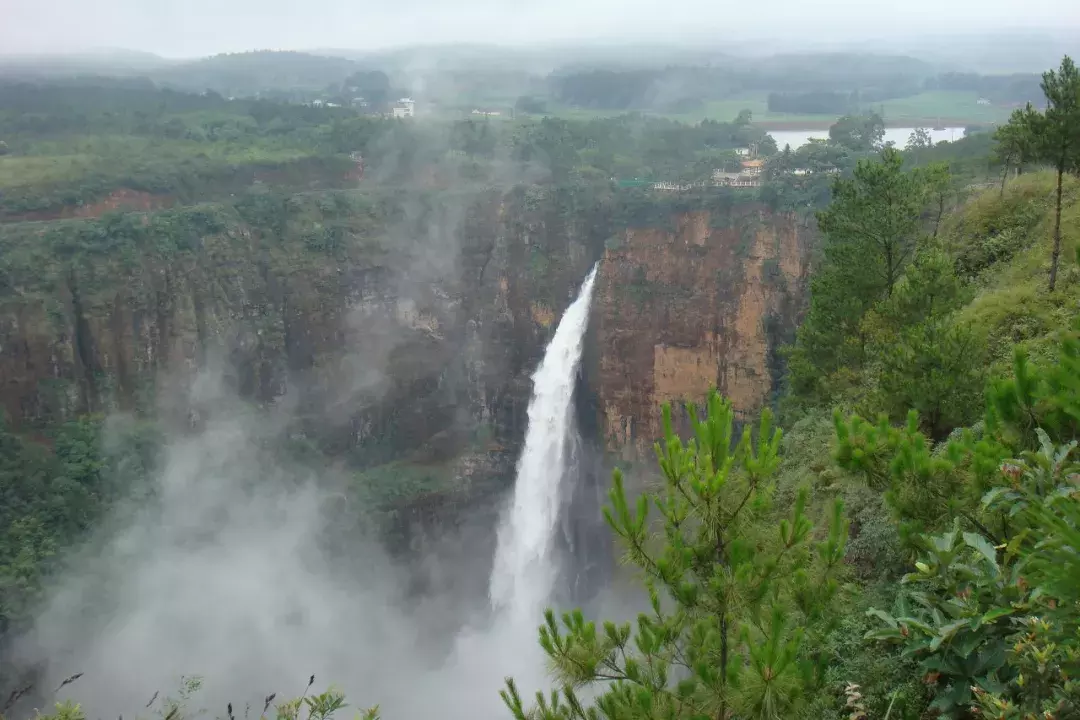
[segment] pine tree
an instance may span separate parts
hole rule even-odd
[[[1015,166],[1018,174],[1023,172],[1025,164],[1032,161],[1036,156],[1036,149],[1034,145],[1033,129],[1040,115],[1029,102],[1025,108],[1014,110],[1008,123],[999,127],[994,133],[996,158],[1004,164],[999,195],[1003,195],[1007,178],[1010,170]]]
[[[511,678],[501,696],[517,720],[733,718],[785,718],[807,690],[818,681],[823,666],[810,650],[812,640],[826,629],[848,530],[838,501],[821,542],[813,542],[805,491],[799,493],[788,518],[775,523],[771,478],[777,466],[780,431],[772,427],[769,412],[763,413],[755,441],[747,428],[735,444],[732,404],[712,392],[704,419],[699,420],[696,407],[688,405],[694,438],[685,444],[673,431],[670,405],[663,408],[664,443],[655,445],[665,487],[630,505],[621,474],[616,471],[605,518],[627,549],[627,559],[643,573],[651,601],[651,612],[639,615],[636,625],[587,622],[580,611],[564,614],[561,627],[550,609],[539,636],[559,686],[547,696],[537,692],[537,706],[528,710]],[[593,704],[586,706],[577,693],[582,687],[598,690]],[[649,516],[655,509],[662,528],[654,535]]]
[[[864,316],[875,304],[892,293],[914,252],[918,238],[926,232],[923,216],[933,185],[944,181],[938,168],[924,168],[904,172],[902,154],[886,148],[879,161],[860,160],[852,178],[835,181],[831,206],[818,214],[818,224],[825,236],[824,259],[811,284],[811,307],[798,332],[797,341],[788,358],[792,392],[801,397],[817,399],[842,387],[842,373],[860,369],[865,361],[867,339],[859,327]]]
[[[943,440],[954,428],[972,422],[978,416],[985,380],[984,343],[967,325],[956,321],[953,314],[971,295],[956,275],[951,260],[940,250],[928,248],[919,252],[892,295],[881,302],[867,314],[861,328],[868,339],[868,365],[877,404],[895,421],[902,421],[910,409],[917,410],[922,425],[935,440]]]
[[[1055,290],[1061,247],[1061,217],[1063,176],[1065,172],[1077,172],[1080,168],[1080,73],[1070,57],[1065,56],[1058,71],[1049,71],[1043,74],[1042,88],[1048,102],[1048,106],[1038,126],[1038,141],[1042,156],[1054,164],[1057,176],[1054,234],[1049,284],[1050,292]]]

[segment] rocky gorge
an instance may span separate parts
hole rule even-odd
[[[805,295],[809,244],[806,232],[792,217],[729,198],[722,208],[655,206],[643,221],[620,211],[619,198],[589,196],[556,186],[522,186],[508,191],[483,188],[399,195],[340,192],[247,195],[232,203],[110,215],[98,219],[4,224],[5,248],[0,283],[0,399],[11,424],[28,432],[85,413],[148,412],[180,427],[200,422],[183,391],[199,371],[214,368],[240,397],[257,406],[289,404],[294,430],[358,469],[393,463],[439,469],[433,474],[458,481],[393,495],[420,510],[448,492],[469,496],[469,477],[505,475],[523,431],[530,374],[555,323],[590,264],[602,259],[581,384],[583,425],[605,451],[629,458],[651,451],[659,403],[695,399],[715,385],[746,415],[766,404],[779,376],[778,346],[791,337]]]

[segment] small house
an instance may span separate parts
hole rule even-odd
[[[762,173],[764,166],[764,161],[759,159],[755,159],[753,160],[745,160],[741,162],[742,172],[744,174],[753,176],[757,176]]]

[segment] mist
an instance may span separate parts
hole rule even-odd
[[[493,720],[510,716],[498,693],[511,676],[525,699],[554,685],[537,635],[546,609],[582,608],[588,620],[628,620],[648,606],[646,583],[617,569],[615,538],[602,517],[613,464],[623,467],[630,496],[655,487],[659,405],[699,400],[710,387],[731,396],[739,427],[788,396],[786,347],[798,342],[827,232],[815,224],[835,191],[882,155],[900,172],[946,167],[957,212],[979,187],[1003,200],[1019,169],[993,146],[1015,109],[1046,100],[1041,73],[1080,48],[1080,6],[1075,0],[910,2],[888,9],[847,0],[726,5],[696,0],[558,0],[362,3],[339,0],[100,0],[0,0],[0,502],[0,718],[29,718],[71,700],[92,720],[274,717],[274,704],[337,687],[353,712],[378,705],[383,719]],[[821,451],[775,482],[782,504],[804,480],[822,497],[848,490],[825,482],[831,407],[792,427],[795,452]],[[874,648],[850,664],[830,627],[825,657],[845,672],[816,687],[806,718],[827,707],[849,716],[839,688],[879,668]],[[895,559],[886,501],[861,496],[871,549]],[[747,627],[729,655],[727,617],[710,611],[725,633],[720,665],[745,657],[763,635]],[[727,571],[738,545],[719,542],[699,567]],[[932,235],[951,233],[942,185]],[[169,703],[183,697],[186,712],[174,718]],[[773,530],[761,509],[759,538]],[[869,373],[859,388],[885,386]],[[843,612],[870,618],[853,602]]]
[[[392,553],[384,527],[349,484],[356,482],[343,464],[281,451],[298,436],[298,419],[346,427],[356,409],[391,399],[391,369],[414,334],[444,332],[447,293],[466,280],[459,262],[464,209],[453,202],[434,210],[406,199],[400,224],[391,228],[403,272],[354,302],[344,323],[346,334],[329,373],[317,384],[300,374],[270,406],[257,406],[237,394],[234,368],[221,348],[193,375],[174,371],[157,403],[167,436],[156,473],[114,506],[86,541],[66,554],[29,631],[12,641],[6,660],[34,676],[27,702],[43,709],[70,697],[93,718],[150,716],[195,677],[203,684],[188,708],[223,718],[230,703],[237,714],[260,711],[268,695],[280,701],[333,686],[343,689],[352,707],[380,706],[384,717],[494,718],[506,714],[497,690],[512,675],[525,693],[547,686],[544,659],[537,641],[540,606],[527,613],[493,612],[487,600],[496,532],[489,509],[473,507],[454,527],[411,528],[409,551]],[[608,616],[628,616],[635,602],[602,583],[607,571],[582,547],[574,548],[575,525],[602,526],[597,502],[581,502],[576,476],[569,479],[560,513],[565,547],[593,563],[587,597]],[[573,462],[595,474],[600,465],[596,449],[573,433]],[[115,412],[106,423],[105,448],[119,443],[129,418]],[[555,567],[549,580],[574,588],[581,584],[571,563]],[[465,383],[446,374],[446,405]],[[578,602],[584,594],[557,590],[552,601]],[[492,501],[508,513],[509,492]],[[450,425],[465,428],[470,420],[461,415]]]
[[[470,524],[434,539],[442,549],[440,567],[405,566],[391,558],[377,538],[357,527],[333,530],[342,513],[343,479],[327,468],[285,465],[268,449],[283,439],[288,411],[257,416],[230,394],[213,371],[204,371],[194,381],[189,398],[203,419],[198,430],[172,437],[145,501],[119,508],[88,543],[73,554],[30,633],[16,644],[12,659],[43,672],[37,688],[45,695],[75,673],[83,674],[54,698],[76,698],[91,717],[147,715],[150,698],[176,696],[182,677],[202,677],[205,683],[191,705],[222,717],[227,703],[259,713],[265,697],[275,692],[279,700],[301,695],[313,673],[317,692],[332,684],[344,690],[353,706],[381,705],[385,717],[439,716],[453,718],[493,717],[503,711],[497,692],[505,675],[515,675],[525,688],[542,687],[543,668],[536,639],[536,622],[491,617],[482,602],[474,602],[464,615],[453,590],[435,588],[420,596],[408,590],[411,573],[435,570],[446,573],[488,573],[492,559],[469,545],[484,533]],[[441,566],[451,556],[455,566]]]
[[[179,58],[255,49],[302,50],[337,47],[366,50],[448,43],[495,43],[503,46],[567,42],[599,42],[697,44],[718,49],[750,40],[756,43],[766,39],[801,45],[926,32],[927,23],[959,33],[999,30],[1076,28],[1080,23],[1080,10],[1068,0],[1046,0],[1026,4],[1021,15],[1010,0],[942,4],[916,0],[884,9],[844,0],[808,4],[785,0],[771,0],[764,5],[715,4],[696,0],[677,0],[662,7],[640,0],[604,0],[509,3],[474,0],[449,5],[431,0],[409,0],[391,5],[323,0],[302,4],[245,0],[143,3],[136,0],[103,0],[89,16],[76,0],[7,0],[0,32],[0,53],[58,53],[105,47],[138,50]]]

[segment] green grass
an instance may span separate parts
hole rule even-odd
[[[343,156],[317,155],[317,148],[299,147],[279,138],[240,138],[228,140],[165,139],[133,135],[77,136],[28,144],[19,153],[0,158],[0,216],[19,217],[21,213],[39,213],[96,202],[120,188],[171,196],[182,202],[194,202],[233,192],[246,183],[254,169],[273,170],[277,184],[299,188],[310,185],[314,178],[342,178],[351,161]]]
[[[866,105],[867,110],[883,111],[888,126],[920,126],[940,124],[977,124],[998,123],[1007,120],[1011,109],[995,106],[984,106],[977,103],[978,97],[976,93],[953,91],[935,91]],[[706,118],[719,121],[733,121],[741,110],[750,109],[754,122],[766,125],[784,125],[790,128],[801,123],[808,129],[826,127],[840,116],[831,114],[777,113],[767,111],[767,92],[754,92],[706,102],[703,109],[697,112],[679,114],[652,112],[648,114],[695,124]],[[550,114],[569,119],[587,119],[616,116],[627,111],[603,110],[564,107],[552,105]]]
[[[997,123],[1007,120],[1011,109],[990,105],[978,105],[978,93],[954,91],[935,91],[922,93],[910,97],[887,100],[880,103],[872,103],[871,108],[884,110],[883,116],[890,125],[911,125],[929,124],[924,121],[939,121],[943,125]]]
[[[780,122],[787,123],[804,122],[813,124],[834,119],[838,116],[827,114],[795,113],[785,113],[769,112],[767,102],[767,93],[761,92],[748,94],[726,99],[707,102],[705,106],[704,116],[712,120],[725,121],[733,121],[742,109],[750,109],[754,122]]]
[[[200,142],[193,140],[165,140],[136,136],[76,136],[60,142],[37,143],[25,154],[0,157],[0,188],[14,188],[77,182],[90,174],[117,175],[157,165],[165,165],[193,159],[229,164],[274,163],[292,160],[310,155],[310,151],[269,143]]]
[[[1053,236],[1055,177],[1052,172],[1039,172],[1024,176],[1009,183],[1004,198],[998,199],[998,189],[990,189],[974,199],[955,218],[954,225],[947,230],[953,243],[997,243],[1015,233],[1022,233],[1022,240],[1013,244],[1011,257],[990,267],[978,280],[979,291],[971,304],[961,311],[961,320],[987,337],[995,373],[1006,373],[1011,367],[1013,345],[1027,348],[1034,360],[1048,359],[1058,331],[1067,327],[1080,312],[1080,265],[1077,261],[1077,249],[1080,245],[1080,181],[1067,176],[1062,215],[1062,250],[1056,291],[1052,295],[1047,290]],[[1031,208],[1038,208],[1033,218]]]
[[[454,474],[451,468],[445,465],[424,465],[401,461],[394,461],[354,474],[353,493],[370,507],[380,509],[392,507],[396,503],[428,494],[442,492],[453,489]]]
[[[672,113],[648,112],[647,114],[690,123],[697,123],[705,119],[721,121],[734,121],[742,109],[750,109],[755,122],[782,122],[787,123],[804,122],[810,124],[817,124],[835,119],[832,115],[808,114],[771,113],[767,109],[767,92],[745,94],[721,100],[707,101],[701,111],[686,113]],[[550,105],[552,115],[569,119],[584,120],[622,115],[631,111],[592,109]]]
[[[45,156],[10,156],[0,157],[0,188],[5,188],[52,183],[83,175],[101,161],[99,157],[79,153]]]

